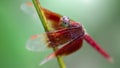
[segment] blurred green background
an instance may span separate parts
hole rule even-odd
[[[120,68],[120,0],[40,0],[40,1],[42,5],[43,6],[55,12],[68,16],[73,19],[77,21],[77,22],[81,22],[84,26],[89,34],[109,53],[114,59],[115,60],[113,64],[111,64],[108,62],[97,52],[89,45],[88,45],[85,41],[83,45],[84,45],[80,50],[69,56],[65,57],[64,58],[67,68]],[[54,59],[45,64],[41,66],[39,66],[40,61],[41,61],[48,55],[52,52],[52,50],[43,52],[34,52],[28,51],[25,47],[26,42],[30,36],[44,32],[44,30],[41,24],[42,23],[34,23],[32,16],[29,15],[25,13],[20,9],[20,5],[31,0],[1,0],[0,5],[0,68],[59,68],[57,61]]]

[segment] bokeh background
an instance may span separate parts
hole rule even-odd
[[[67,68],[120,68],[120,0],[40,0],[41,4],[48,9],[52,10],[53,11],[70,17],[78,22],[81,22],[84,26],[89,34],[114,58],[114,63],[112,64],[108,62],[97,52],[89,45],[85,42],[84,42],[83,46],[80,50],[69,56],[65,57],[64,58]],[[0,0],[0,68],[59,68],[57,61],[54,59],[45,64],[41,66],[39,66],[40,61],[41,61],[48,55],[53,51],[51,50],[43,52],[34,52],[28,51],[25,47],[26,42],[30,36],[37,34],[43,33],[45,31],[44,30],[40,22],[36,23],[33,22],[35,22],[32,17],[32,16],[25,13],[20,9],[20,5],[31,0]]]

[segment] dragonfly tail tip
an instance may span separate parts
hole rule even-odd
[[[107,59],[110,63],[114,63],[114,59],[110,57]]]

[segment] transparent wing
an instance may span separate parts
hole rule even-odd
[[[30,38],[27,42],[26,44],[26,48],[31,51],[44,51],[48,49],[47,46],[49,43],[49,41],[46,34],[41,34],[39,35],[35,35]]]
[[[72,40],[73,39],[74,39],[82,34],[78,34],[81,32],[77,31],[80,29],[78,28],[68,28],[70,29],[65,28],[65,29],[58,30],[49,32],[43,34],[37,35],[32,36],[28,41],[26,47],[28,50],[35,51],[42,51],[46,49],[48,47],[57,47],[63,45],[68,42]]]
[[[39,22],[39,18],[35,9],[33,6],[34,5],[30,2],[26,2],[26,3],[21,4],[20,9],[25,13],[31,16],[33,20],[33,21],[38,22]]]
[[[62,16],[62,15],[56,13],[44,8],[42,8],[43,11],[47,20],[47,25],[48,25],[50,30],[56,30],[64,28],[64,27],[60,25],[61,21],[60,20]],[[35,9],[35,8],[31,2],[27,2],[20,5],[22,6],[20,8],[22,11],[30,16],[31,16],[31,17],[33,20],[33,22],[40,22],[39,16],[38,15]]]

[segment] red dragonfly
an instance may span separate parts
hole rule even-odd
[[[99,44],[96,43],[86,31],[84,27],[81,23],[76,22],[70,19],[66,16],[62,16],[62,15],[56,13],[44,8],[42,8],[43,11],[48,22],[49,28],[50,26],[50,31],[43,34],[37,35],[32,36],[28,41],[26,46],[28,50],[35,51],[41,51],[48,47],[48,48],[57,47],[58,47],[58,50],[54,52],[44,59],[41,63],[42,64],[43,64],[55,57],[59,55],[60,56],[64,56],[69,55],[78,50],[82,47],[83,41],[84,40],[89,44],[95,49],[110,62],[113,62],[113,60],[106,51],[101,48]],[[34,18],[38,18],[36,16],[37,12],[36,14],[35,10],[29,11],[32,10],[29,8],[31,8],[35,9],[34,8],[32,5],[32,3],[28,2],[24,4],[22,4],[21,9],[26,12],[31,14]],[[47,46],[47,47],[45,46],[46,44]],[[30,9],[30,10],[26,10],[29,9]]]

